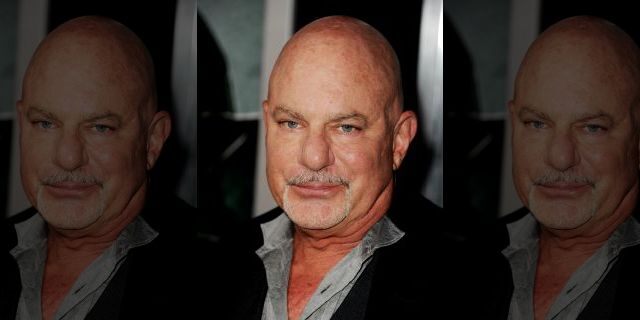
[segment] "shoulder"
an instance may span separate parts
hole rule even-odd
[[[16,225],[21,223],[29,219],[35,215],[37,211],[34,207],[30,207],[30,208],[2,220],[0,227],[1,237],[0,241],[2,241],[3,248],[9,250],[17,245],[17,234],[15,229]]]
[[[222,276],[218,267],[222,255],[220,247],[216,240],[209,237],[200,235],[196,224],[198,210],[177,197],[165,195],[162,199],[153,198],[147,202],[140,216],[159,234],[152,241],[145,245],[132,249],[127,256],[127,268],[121,271],[127,273],[127,281],[124,299],[123,313],[131,315],[144,315],[156,317],[174,317],[192,315],[212,314],[209,308],[217,299],[216,286]]]
[[[425,248],[432,247],[438,250],[442,248],[448,248],[461,242],[462,238],[452,221],[445,211],[440,207],[418,193],[404,193],[400,194],[394,194],[394,198],[390,207],[387,213],[387,217],[401,230],[406,233],[403,239],[412,247],[422,246]]]

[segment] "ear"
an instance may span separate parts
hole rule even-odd
[[[515,120],[515,107],[514,100],[509,100],[508,105],[508,109],[510,117],[511,122],[513,123]]]
[[[268,100],[264,100],[262,104],[263,114],[263,123],[265,131],[265,133],[267,133],[269,128],[268,124],[269,116],[270,118],[269,104]]]
[[[417,118],[414,112],[408,110],[403,112],[402,112],[395,126],[393,142],[393,169],[397,170],[400,166],[408,150],[409,146],[415,135],[417,130]]]
[[[19,128],[19,133],[20,131],[21,133],[23,124],[22,125],[23,111],[24,105],[21,99],[16,102],[16,109],[17,121]]]
[[[168,137],[171,131],[171,119],[169,115],[166,111],[159,111],[155,113],[148,129],[147,146],[147,170],[150,170],[155,164],[159,156],[164,144]]]

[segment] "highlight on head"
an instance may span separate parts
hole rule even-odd
[[[621,84],[621,90],[628,90],[633,96],[633,107],[631,111],[636,115],[640,98],[640,50],[631,37],[616,25],[601,18],[589,16],[576,16],[562,20],[545,30],[532,44],[526,54],[517,73],[514,90],[514,100],[516,100],[526,78],[534,74],[543,63],[549,63],[561,55],[572,61],[586,61],[594,68],[598,68],[612,77]],[[636,122],[639,117],[635,116]]]
[[[275,63],[269,81],[269,92],[271,92],[274,85],[281,81],[282,77],[292,65],[305,62],[305,55],[310,55],[323,46],[339,49],[340,59],[343,63],[357,65],[356,69],[364,74],[378,91],[385,97],[384,102],[385,106],[384,111],[388,121],[393,124],[400,114],[403,108],[403,95],[399,61],[393,49],[381,33],[365,22],[351,17],[341,16],[329,16],[314,21],[299,30],[285,45]]]
[[[157,98],[155,81],[154,68],[151,56],[138,36],[119,22],[108,18],[96,16],[83,16],[68,21],[59,26],[47,35],[37,48],[28,66],[23,79],[22,94],[23,99],[28,93],[33,82],[46,66],[65,56],[76,55],[92,60],[91,68],[96,68],[96,72],[103,72],[117,78],[127,84],[131,93],[139,96],[141,100],[138,106],[142,121],[149,122],[157,109]]]

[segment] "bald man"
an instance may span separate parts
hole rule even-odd
[[[98,17],[80,17],[64,23],[49,34],[38,47],[26,71],[21,99],[17,104],[17,120],[20,130],[21,176],[25,192],[33,207],[13,217],[6,229],[9,249],[20,285],[6,299],[11,302],[0,317],[4,319],[82,319],[155,318],[172,313],[173,304],[182,307],[191,302],[178,299],[190,295],[179,290],[183,288],[178,277],[182,260],[176,253],[183,250],[175,240],[186,235],[172,236],[172,230],[150,225],[141,215],[143,211],[150,217],[161,216],[161,210],[176,211],[171,214],[185,214],[189,209],[179,203],[158,205],[149,202],[147,173],[154,165],[171,130],[171,122],[167,112],[157,110],[154,73],[151,58],[139,38],[123,25],[112,20]]]
[[[636,209],[638,196],[639,139],[640,58],[638,48],[631,38],[615,25],[600,18],[580,16],[562,20],[543,32],[530,47],[517,74],[514,96],[509,105],[512,127],[513,176],[517,192],[525,207],[508,217],[501,252],[508,264],[510,282],[508,308],[500,319],[615,319],[637,313],[634,300],[640,283],[640,226]]]
[[[287,42],[276,62],[269,81],[268,97],[263,103],[263,117],[266,131],[267,175],[270,190],[279,207],[258,218],[248,261],[235,263],[240,281],[233,284],[246,291],[233,296],[239,305],[233,317],[239,319],[412,319],[424,314],[428,296],[435,288],[436,265],[425,265],[417,262],[422,251],[437,257],[440,249],[431,249],[442,241],[436,232],[424,232],[425,220],[438,216],[439,208],[420,196],[400,198],[394,191],[394,171],[400,167],[417,129],[416,114],[404,109],[399,65],[395,53],[384,37],[370,25],[349,17],[332,16],[316,20],[299,31]]]

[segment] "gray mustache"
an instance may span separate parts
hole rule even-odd
[[[49,176],[44,178],[41,182],[45,185],[53,185],[65,182],[69,182],[85,184],[93,184],[98,185],[102,188],[102,182],[94,176],[90,175],[83,174],[78,172],[61,172]]]
[[[595,185],[594,181],[587,177],[583,176],[577,176],[569,174],[546,174],[534,180],[534,185],[545,185],[555,183],[568,183],[587,184],[593,187]]]
[[[306,172],[287,179],[287,185],[296,185],[314,182],[330,184],[339,184],[347,186],[349,185],[349,181],[343,177],[331,175],[326,173],[320,172]]]

